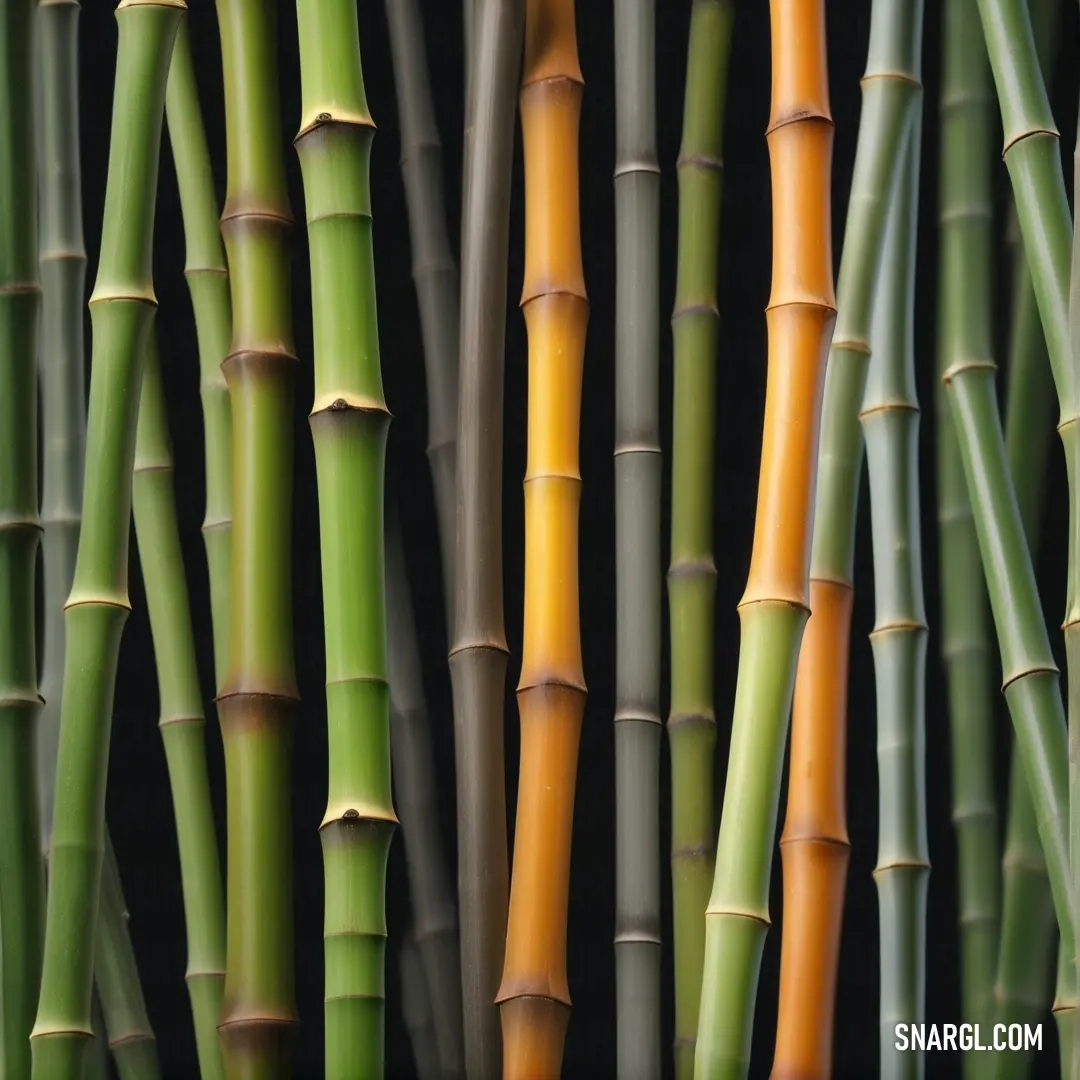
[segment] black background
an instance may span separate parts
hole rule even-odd
[[[574,1008],[566,1045],[564,1076],[614,1076],[613,850],[614,556],[613,476],[614,164],[613,33],[611,3],[580,3],[578,33],[585,89],[581,133],[582,242],[590,308],[582,414],[581,615],[589,699],[581,747],[570,896],[569,975]],[[738,656],[737,602],[745,585],[753,527],[765,378],[765,308],[770,282],[770,184],[764,132],[769,108],[769,29],[766,3],[739,3],[736,17],[725,133],[726,175],[721,230],[719,398],[716,470],[718,801]],[[389,468],[400,495],[428,699],[434,719],[448,853],[453,856],[453,760],[451,712],[435,516],[427,462],[423,362],[398,156],[399,134],[384,10],[379,2],[360,5],[360,31],[369,103],[379,129],[372,162],[379,314],[387,400],[394,415]],[[168,1077],[197,1076],[184,976],[185,954],[179,872],[166,768],[156,725],[156,685],[151,641],[133,542],[130,616],[122,652],[112,741],[108,817],[121,865],[148,1007]],[[305,236],[298,229],[293,261],[295,329],[301,364],[295,411],[296,483],[294,525],[296,658],[303,704],[295,737],[293,789],[298,1003],[303,1020],[294,1075],[321,1076],[322,870],[317,830],[325,803],[326,752],[316,488],[306,415],[312,396],[310,305]],[[937,102],[941,4],[927,4],[924,58],[925,108],[917,321],[927,602],[932,634],[928,663],[927,766],[931,856],[926,1019],[945,1023],[960,1018],[954,843],[950,815],[948,732],[939,655],[931,401],[935,342]],[[860,509],[849,714],[849,829],[852,842],[835,1037],[836,1075],[867,1076],[877,1072],[877,903],[873,881],[877,824],[873,668],[867,637],[873,621],[872,570],[865,481]],[[163,143],[155,249],[159,336],[176,458],[179,512],[208,717],[213,718],[209,611],[200,525],[203,507],[202,434],[194,327],[185,283],[181,218],[167,139]],[[513,694],[521,645],[526,342],[517,300],[522,278],[523,212],[519,139],[510,236],[504,474],[505,614],[512,657],[507,685],[508,796],[512,826],[518,742]],[[86,3],[81,22],[82,145],[89,292],[95,272],[107,159],[116,32],[110,4]],[[690,0],[659,0],[657,34],[658,147],[662,173],[661,307],[666,316],[673,303],[677,198],[675,167],[680,134]],[[827,5],[832,110],[835,124],[833,256],[837,265],[856,142],[871,5],[855,0]],[[463,102],[459,2],[423,0],[428,61],[444,155],[444,184],[452,245],[457,248]],[[394,1080],[414,1075],[401,1014],[396,947],[407,921],[408,898],[400,837],[391,853],[386,1074]],[[213,4],[192,0],[189,19],[220,202],[225,180],[220,58]],[[300,84],[294,8],[279,6],[282,136],[293,211],[303,221],[302,186],[291,140],[299,124]],[[1047,540],[1039,573],[1055,650],[1064,588],[1065,484],[1060,455],[1054,452],[1049,480]],[[752,1076],[767,1076],[772,1054],[782,916],[778,857],[773,878],[773,919],[761,973]],[[1075,5],[1067,3],[1053,99],[1070,177],[1078,52]],[[224,856],[223,773],[218,726],[208,723],[209,765]],[[666,323],[661,342],[661,394],[665,455],[670,449],[671,345]],[[1038,1074],[1057,1075],[1056,1041],[1047,1015]],[[959,1054],[928,1054],[928,1077],[958,1076]],[[1002,708],[998,721],[1000,806],[1004,809],[1008,720]],[[664,1041],[672,1037],[671,956],[665,949]],[[1000,264],[997,342],[1003,341],[1008,281]],[[999,221],[1007,192],[1006,170],[995,162]],[[668,835],[666,751],[661,765],[664,844]],[[666,560],[669,493],[665,487],[663,530]]]

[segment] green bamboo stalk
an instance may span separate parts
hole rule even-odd
[[[677,168],[679,191],[678,261],[672,330],[674,354],[671,550],[667,581],[670,625],[671,699],[667,726],[671,759],[671,860],[675,978],[675,1063],[677,1080],[688,1080],[693,1075],[705,938],[705,915],[713,874],[715,843],[713,804],[716,731],[712,661],[714,637],[716,571],[712,535],[717,351],[718,347],[717,270],[723,170],[723,131],[734,6],[729,0],[695,0],[691,9],[681,145]]]
[[[459,403],[457,438],[457,538],[455,572],[455,628],[449,660],[453,693],[457,801],[458,875],[465,1069],[468,1080],[498,1080],[503,1075],[500,1019],[494,1001],[501,982],[508,911],[509,878],[503,729],[508,650],[505,638],[502,579],[502,486],[504,351],[509,220],[517,94],[524,29],[525,0],[465,0],[476,4],[476,42],[471,54],[472,111],[476,122],[466,121],[463,159]]]
[[[1067,745],[1057,669],[1053,661],[1031,561],[1008,468],[994,388],[995,364],[985,357],[967,355],[950,366],[944,376],[961,453],[1002,661],[1004,690],[1014,728],[1018,751],[1034,804],[1065,956],[1073,957],[1072,893],[1069,866]]]
[[[1080,618],[1080,499],[1076,490],[1080,479],[1080,385],[1069,338],[1069,308],[1067,279],[1072,228],[1059,151],[1059,141],[1040,68],[1028,6],[1021,0],[979,0],[979,8],[1001,109],[1004,132],[1004,159],[1010,175],[1024,246],[1036,296],[1059,405],[1058,429],[1064,450],[1069,487],[1069,544],[1065,614],[1063,621],[1068,674],[1069,784],[1069,847],[1072,870],[1068,893],[1074,897],[1080,868]],[[1062,940],[1072,943],[1071,904],[1063,906],[1050,853],[1046,852]],[[1076,1060],[1071,1071],[1078,1074],[1080,1060]]]
[[[159,725],[167,759],[177,832],[188,951],[186,974],[202,1080],[217,1080],[225,1075],[216,1028],[221,1011],[225,969],[225,928],[220,866],[207,770],[203,712],[174,495],[172,458],[156,340],[152,332],[148,339],[136,440],[133,488],[134,521],[156,659],[160,706]]]
[[[100,263],[90,306],[94,336],[82,521],[72,591],[65,610],[66,645],[56,783],[67,795],[54,809],[42,984],[32,1042],[34,1080],[74,1080],[81,1076],[92,1035],[90,1008],[104,833],[104,805],[113,694],[120,638],[130,605],[127,593],[127,561],[135,435],[144,346],[156,305],[152,282],[152,245],[157,172],[166,77],[176,29],[185,10],[182,0],[122,0],[117,11],[119,39]]]
[[[918,473],[919,408],[915,386],[914,343],[914,283],[921,146],[921,109],[916,105],[907,142],[899,185],[891,205],[871,323],[870,342],[872,354],[861,413],[871,494],[876,616],[871,638],[876,674],[879,789],[879,848],[875,877],[879,899],[881,973],[880,1052],[882,1077],[922,1077],[924,1070],[923,1051],[900,1053],[895,1048],[895,1028],[898,1023],[922,1023],[925,1018],[927,895],[930,871],[927,831],[925,756],[925,667],[928,630],[923,592]]]
[[[111,841],[106,832],[98,918],[94,969],[105,1030],[120,1080],[160,1080],[161,1073],[155,1036],[149,1022],[139,980],[139,974],[128,928],[129,916],[124,898],[119,870]]]
[[[660,900],[659,771],[662,720],[660,704],[660,497],[662,464],[659,425],[659,168],[656,151],[655,58],[655,0],[615,0],[616,156],[614,181],[616,224],[616,436],[615,440],[617,613],[616,622],[617,698],[615,712],[616,796],[616,883],[615,922],[617,1073],[621,1080],[661,1075],[660,1004],[661,916]]]
[[[409,1035],[419,1080],[442,1080],[438,1055],[436,1029],[427,984],[418,947],[411,933],[403,937],[399,954],[399,964],[402,987],[403,1018]]]
[[[293,655],[291,571],[291,514],[293,463],[292,414],[294,368],[288,242],[293,223],[286,190],[279,115],[276,6],[267,0],[217,0],[223,66],[227,155],[227,191],[220,225],[228,263],[233,318],[230,351],[221,365],[228,387],[233,430],[233,518],[227,667],[219,682],[217,702],[225,753],[227,811],[226,976],[219,1028],[226,1075],[233,1080],[282,1080],[291,1075],[290,1058],[297,1019],[294,980],[290,775],[292,729],[299,702]]]
[[[385,0],[401,135],[401,169],[405,187],[412,258],[412,273],[419,306],[428,402],[428,458],[434,487],[449,637],[454,630],[454,571],[456,528],[456,464],[458,397],[459,299],[458,274],[449,245],[442,187],[442,150],[435,118],[428,75],[422,17],[417,0]],[[441,1040],[449,1036],[449,1016],[440,1021]],[[460,1049],[448,1044],[440,1055],[452,1054],[460,1061]],[[436,999],[437,1020],[443,1003]]]
[[[206,505],[202,529],[208,569],[216,680],[222,679],[227,661],[232,525],[232,430],[228,388],[221,365],[229,351],[231,331],[231,305],[228,274],[220,227],[211,163],[202,120],[187,24],[180,27],[174,48],[166,95],[166,125],[175,167],[184,226],[186,251],[185,274],[193,310],[198,343],[205,454]]]
[[[85,1073],[85,1080],[111,1080],[112,1074],[109,1062],[109,1053],[100,1002],[99,994],[95,993],[92,1005],[92,1019],[93,1039],[88,1054]]]
[[[424,990],[435,1025],[439,1067],[444,1078],[459,1077],[464,1073],[461,1031],[461,985],[456,906],[440,838],[437,780],[431,732],[432,724],[424,693],[418,643],[399,520],[392,501],[386,512],[385,533],[387,609],[387,658],[390,692],[390,733],[395,797],[402,829],[412,905],[413,928],[410,940],[417,949],[424,980]]]
[[[41,531],[38,515],[37,450],[37,336],[42,292],[38,264],[33,85],[34,6],[31,0],[6,0],[0,9],[0,238],[0,448],[0,1002],[0,1074],[16,1079],[29,1075],[31,1054],[28,1038],[33,1022],[41,975],[41,941],[45,894],[35,756],[35,728],[42,701],[38,693],[35,612],[36,563]]]
[[[390,419],[384,400],[379,356],[369,180],[370,152],[374,131],[364,91],[355,4],[345,0],[297,0],[303,105],[296,145],[303,175],[311,257],[315,374],[315,394],[311,423],[318,475],[324,595],[330,769],[328,805],[321,829],[326,883],[326,1077],[330,1080],[382,1076],[383,1048],[386,862],[396,820],[391,798],[383,523],[385,448]]]
[[[1044,1016],[1048,1003],[1048,971],[1052,962],[1055,921],[1047,874],[1033,804],[1016,749],[1011,754],[1007,817],[1003,859],[1003,896],[995,994],[998,1023],[1036,1023]],[[1053,381],[1031,276],[1021,238],[1015,203],[1010,203],[1007,230],[1013,276],[1012,312],[1008,356],[1004,434],[1006,454],[1032,561],[1038,556],[1044,500],[1046,467],[1052,435]],[[1044,78],[1049,80],[1057,47],[1061,7],[1059,0],[1029,0],[1032,28]],[[1058,963],[1058,991],[1054,1004],[1063,1063],[1071,1060],[1072,1022],[1076,1006],[1072,965]],[[1034,1060],[1029,1050],[994,1055],[994,1080],[1026,1080]]]
[[[979,1023],[989,1033],[995,1018],[994,987],[1001,894],[993,770],[993,719],[996,698],[992,690],[988,606],[973,517],[944,382],[940,378],[935,389],[939,549],[941,553],[942,609],[941,655],[947,678],[952,770],[952,814],[958,849],[961,952],[961,1015],[966,1023]],[[970,30],[977,13],[974,0],[947,0],[942,15],[943,67],[940,106],[939,271],[938,375],[966,357],[990,355],[991,224],[990,165],[991,120],[990,73],[984,42]],[[963,1064],[966,1080],[977,1080],[987,1064],[978,1054],[965,1054]]]

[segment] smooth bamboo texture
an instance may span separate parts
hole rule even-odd
[[[119,38],[100,262],[90,306],[93,329],[93,363],[87,429],[82,521],[73,584],[65,611],[66,645],[56,778],[65,796],[54,809],[41,993],[32,1038],[34,1080],[79,1080],[92,1036],[91,1009],[94,944],[104,843],[104,806],[112,707],[120,639],[128,611],[127,571],[135,436],[145,343],[156,304],[152,281],[152,245],[158,162],[166,80],[175,32],[186,7],[180,0],[123,0],[117,11]]]
[[[830,193],[833,131],[829,102],[824,3],[820,0],[774,0],[771,5],[772,91],[767,137],[772,175],[772,287],[767,308],[768,371],[754,539],[747,586],[738,608],[742,632],[731,744],[712,891],[706,911],[705,960],[694,1077],[704,1080],[747,1076],[760,961],[769,922],[768,897],[782,767],[800,643],[809,611],[809,570],[822,391],[836,313],[832,265]]]
[[[185,275],[193,311],[198,346],[205,463],[206,501],[202,532],[208,570],[216,683],[223,677],[227,659],[232,526],[232,432],[229,393],[221,364],[229,352],[231,332],[231,305],[229,281],[209,152],[200,107],[188,29],[184,24],[177,34],[166,92],[166,128],[173,156],[185,235]]]
[[[129,916],[124,898],[119,869],[110,838],[106,832],[98,917],[94,971],[104,1028],[120,1080],[160,1080],[162,1075],[155,1036],[148,1018],[128,926]]]
[[[659,236],[660,174],[656,149],[655,55],[655,0],[615,0],[616,156],[614,181],[616,226],[616,384],[615,388],[616,646],[615,758],[616,762],[616,878],[615,927],[617,1075],[620,1080],[650,1080],[661,1075],[661,945],[659,772],[662,725],[660,696],[661,594],[660,506],[662,465],[659,423]]]
[[[441,1076],[437,1045],[437,1038],[428,990],[418,947],[411,935],[406,935],[402,941],[399,953],[399,966],[402,989],[403,1020],[409,1035],[419,1080],[440,1080]]]
[[[1001,924],[994,991],[997,1023],[1038,1023],[1046,1012],[1056,924],[1034,807],[1016,748],[1012,748],[1002,868]],[[1034,290],[1013,203],[1008,216],[1007,239],[1013,279],[1004,428],[1005,449],[1022,522],[1033,562],[1038,558],[1044,502],[1046,469],[1052,438],[1054,388]],[[1030,0],[1032,27],[1044,78],[1050,77],[1057,48],[1061,6],[1058,0]],[[1054,1003],[1063,1062],[1070,1059],[1072,1015],[1075,1011],[1075,979],[1071,977],[1071,965],[1058,964],[1059,990]],[[1025,1080],[1032,1068],[1033,1054],[1024,1051],[994,1055],[994,1080]]]
[[[1002,879],[998,872],[998,817],[994,793],[992,660],[986,589],[961,457],[943,380],[935,387],[938,536],[942,590],[940,651],[947,679],[952,772],[952,817],[958,851],[961,1017],[990,1032],[996,1015],[994,991]],[[943,68],[940,103],[939,252],[939,306],[937,360],[939,376],[966,357],[991,355],[991,243],[992,207],[990,184],[992,103],[989,66],[984,41],[970,30],[977,13],[976,0],[947,0],[942,13]],[[975,1080],[988,1063],[982,1055],[968,1054],[962,1059],[965,1078]]]
[[[167,761],[177,835],[188,953],[185,977],[190,1000],[202,1080],[218,1080],[225,1075],[216,1027],[221,1010],[225,971],[225,922],[221,872],[206,762],[205,728],[188,594],[177,522],[173,475],[174,469],[156,341],[152,333],[148,339],[136,440],[133,491],[133,514],[154,649],[159,695],[159,725]]]
[[[578,160],[579,123],[583,81],[578,61],[574,0],[527,0],[520,102],[525,164],[525,274],[521,300],[529,341],[528,440],[525,483],[525,588],[522,668],[518,688],[521,740],[518,801],[503,976],[497,997],[503,1030],[503,1080],[553,1080],[559,1075],[571,1005],[566,972],[566,928],[573,812],[579,742],[586,695],[581,656],[578,581],[579,442],[582,374],[588,310],[581,259]]]
[[[219,679],[217,702],[224,746],[227,808],[226,975],[219,1029],[226,1075],[231,1080],[284,1080],[291,1075],[290,1058],[295,1023],[290,777],[292,729],[299,702],[293,655],[291,575],[291,519],[293,456],[292,404],[295,360],[292,334],[288,240],[293,224],[286,192],[278,91],[276,6],[267,0],[217,0],[224,82],[227,164],[226,198],[220,224],[228,263],[233,321],[229,354],[221,365],[228,387],[232,420],[233,518],[227,667]]]
[[[328,806],[321,827],[325,874],[326,1080],[381,1077],[384,1052],[385,893],[387,857],[396,822],[391,793],[383,509],[386,442],[390,419],[383,395],[378,335],[369,174],[370,152],[375,129],[368,112],[362,74],[356,8],[349,0],[302,0],[297,5],[302,85],[301,129],[295,141],[303,175],[311,259],[315,376],[315,393],[310,420],[317,469],[323,575],[329,760]]]
[[[387,666],[390,689],[390,733],[395,799],[404,843],[412,912],[412,926],[409,938],[421,966],[422,979],[416,992],[423,991],[436,1033],[436,1060],[445,1080],[464,1075],[461,1024],[461,981],[455,895],[443,850],[438,803],[438,785],[432,734],[433,723],[424,693],[420,654],[399,520],[393,505],[387,507],[385,533],[387,609]],[[426,1049],[414,1045],[414,1054],[426,1054]]]
[[[465,1070],[468,1080],[499,1080],[502,1074],[502,1051],[496,997],[502,972],[508,901],[507,823],[503,724],[508,650],[505,636],[502,576],[502,493],[504,350],[509,220],[516,104],[526,0],[476,0],[476,42],[472,54],[472,121],[465,129],[463,162],[459,402],[457,448],[457,517],[455,629],[449,661],[453,692],[457,801],[458,887]]]
[[[912,119],[897,191],[892,201],[871,325],[871,360],[861,414],[870,487],[875,589],[875,623],[870,637],[875,666],[879,791],[879,848],[874,876],[878,892],[880,932],[880,1052],[882,1077],[921,1077],[924,1066],[922,1051],[902,1053],[895,1049],[896,1024],[924,1022],[927,966],[927,895],[930,873],[927,830],[925,709],[927,626],[923,594],[918,457],[920,411],[915,386],[914,339],[914,284],[922,121],[920,109]]]
[[[714,792],[715,713],[713,671],[716,572],[712,536],[717,358],[719,329],[717,286],[719,237],[723,171],[723,135],[734,6],[729,0],[695,0],[691,10],[681,142],[677,167],[679,191],[678,257],[672,331],[673,346],[672,481],[670,560],[667,581],[670,629],[671,695],[667,725],[671,765],[671,865],[675,983],[675,1065],[677,1080],[689,1080],[693,1073],[704,951],[705,921],[715,853]]]
[[[831,1070],[836,978],[849,850],[845,814],[845,747],[855,525],[864,442],[859,417],[870,357],[869,336],[874,292],[883,249],[889,201],[897,183],[909,121],[919,89],[922,3],[903,0],[875,0],[871,10],[870,42],[862,90],[862,111],[837,290],[838,314],[826,371],[809,587],[810,616],[805,629],[795,681],[787,807],[780,843],[784,892],[778,1025],[772,1080],[828,1075]]]
[[[979,0],[979,8],[1002,116],[1004,143],[1003,155],[1011,180],[1020,230],[1036,296],[1059,406],[1058,430],[1064,449],[1069,488],[1068,564],[1063,626],[1067,666],[1069,753],[1069,847],[1072,869],[1069,893],[1075,895],[1080,863],[1080,596],[1080,498],[1076,489],[1080,479],[1080,384],[1070,341],[1068,281],[1072,223],[1064,183],[1059,141],[1040,68],[1028,5],[1021,0]],[[1072,928],[1062,925],[1073,918],[1054,882],[1055,867],[1048,865],[1062,940],[1072,943]],[[1072,1074],[1079,1075],[1080,1060],[1074,1060]]]
[[[425,367],[428,413],[428,458],[433,481],[441,555],[448,636],[453,634],[455,590],[453,580],[455,562],[457,422],[458,414],[459,283],[457,269],[449,246],[442,182],[442,149],[436,124],[427,67],[422,17],[418,0],[385,0],[401,137],[400,164],[405,188],[412,261],[412,274],[418,301]],[[447,1063],[460,1058],[461,1050],[449,1042],[453,1025],[460,1027],[437,997],[434,1006],[440,1031],[440,1054]]]
[[[34,125],[34,6],[31,0],[6,0],[0,10],[0,238],[0,462],[0,1003],[0,1074],[15,1080],[30,1075],[30,1041],[41,975],[41,941],[45,896],[37,774],[35,727],[42,702],[37,686],[36,601],[36,564],[42,529],[38,517],[37,438],[37,342],[42,289],[38,261]]]

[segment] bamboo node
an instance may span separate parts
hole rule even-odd
[[[662,448],[657,444],[638,442],[625,442],[617,445],[613,452],[613,457],[617,458],[624,455],[641,454],[658,455],[662,455]]]
[[[868,636],[871,641],[891,633],[916,633],[929,634],[929,627],[925,621],[913,619],[894,619],[879,625],[875,625]]]
[[[871,355],[872,351],[868,342],[860,339],[834,339],[831,344],[830,355],[835,351],[841,351],[859,354],[860,358],[867,358]]]
[[[36,1023],[30,1035],[30,1040],[60,1036],[68,1036],[83,1037],[87,1039],[93,1038],[93,1031],[82,1027],[74,1027],[70,1025],[56,1026],[45,1024]]]
[[[487,651],[509,656],[509,649],[504,639],[496,641],[485,639],[473,639],[456,642],[448,653],[448,661],[473,651]]]
[[[771,920],[767,912],[753,911],[743,909],[714,907],[711,901],[706,910],[706,919],[716,919],[733,918],[758,923],[767,930],[771,925]]]
[[[42,707],[45,703],[45,699],[39,694],[32,695],[11,695],[0,698],[0,711],[32,710]]]
[[[860,80],[860,87],[864,88],[866,84],[873,80],[882,79],[894,80],[914,90],[923,90],[922,81],[908,73],[883,71],[883,72],[866,73]]]
[[[996,373],[997,365],[992,360],[973,359],[957,362],[949,366],[941,376],[944,384],[948,386],[954,378],[969,373],[977,373],[981,372]]]
[[[1052,128],[1034,128],[1020,133],[1005,141],[1002,156],[1003,160],[1007,157],[1008,153],[1020,143],[1030,138],[1041,136],[1047,136],[1056,140],[1060,141],[1060,133],[1056,130]]]
[[[312,119],[302,123],[300,129],[293,140],[293,145],[299,149],[298,144],[307,136],[317,132],[328,126],[347,127],[366,129],[373,135],[377,129],[369,113],[342,109],[338,109],[334,114],[325,110],[320,110]]]
[[[666,726],[670,732],[678,728],[699,726],[716,727],[715,713],[711,709],[707,711],[682,713],[673,713],[669,716]]]
[[[676,308],[672,314],[671,321],[673,327],[677,320],[695,316],[719,319],[719,311],[715,302],[684,305]]]
[[[159,718],[158,725],[159,729],[178,724],[185,724],[194,725],[205,724],[205,718],[199,714],[181,714],[174,716],[164,716]]]
[[[1037,664],[1023,669],[1017,673],[1008,675],[1004,678],[1001,688],[1002,694],[1015,683],[1027,677],[1042,675],[1049,675],[1057,677],[1061,674],[1059,669],[1052,661],[1048,664]]]
[[[40,284],[36,282],[14,282],[0,285],[0,296],[15,295],[40,295],[42,290]]]
[[[851,845],[847,836],[835,836],[818,832],[792,833],[786,826],[778,844],[781,849],[801,845],[819,845],[829,848],[839,849],[845,852],[850,851]]]
[[[770,121],[765,133],[766,138],[774,134],[781,128],[801,123],[820,123],[830,128],[834,128],[834,122],[828,113],[812,109],[803,109],[783,114]]]
[[[649,158],[628,158],[617,163],[613,173],[613,179],[617,180],[622,176],[634,174],[646,174],[661,175],[661,170],[656,160]]]
[[[352,411],[390,418],[390,414],[384,402],[379,397],[354,392],[338,390],[320,394],[315,397],[309,417],[313,418],[323,412],[336,413]]]
[[[858,414],[860,421],[863,421],[878,414],[897,413],[907,413],[917,416],[921,415],[921,407],[916,403],[897,401],[888,401],[878,404],[874,404],[864,408]]]
[[[930,861],[923,859],[893,859],[888,862],[877,865],[872,872],[872,877],[876,880],[887,873],[903,871],[929,872],[931,868]]]
[[[110,1050],[114,1050],[119,1047],[126,1045],[144,1042],[156,1042],[153,1032],[138,1031],[134,1031],[115,1036],[108,1040],[108,1045]]]

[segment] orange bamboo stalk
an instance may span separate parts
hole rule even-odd
[[[525,481],[525,587],[522,671],[518,687],[521,740],[519,791],[503,979],[497,997],[503,1029],[503,1080],[553,1080],[559,1076],[570,1007],[566,970],[566,925],[572,823],[579,738],[586,696],[582,667],[578,599],[579,430],[583,357],[588,312],[581,258],[578,185],[578,135],[583,82],[578,62],[573,0],[527,0],[526,39],[520,100],[526,185],[525,269],[522,302],[529,346],[527,463]]]
[[[767,310],[768,372],[754,541],[746,590],[739,606],[742,637],[729,760],[712,895],[706,913],[705,964],[695,1063],[695,1080],[747,1076],[761,956],[769,923],[768,896],[783,760],[797,661],[809,607],[809,574],[821,409],[826,363],[836,313],[832,270],[830,195],[833,125],[829,108],[824,0],[771,0],[772,98],[767,138],[772,173],[773,257],[772,289]]]

